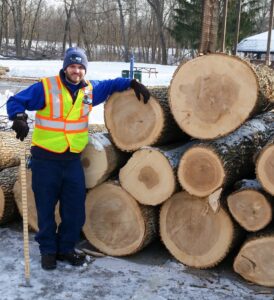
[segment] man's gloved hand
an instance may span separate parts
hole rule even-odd
[[[24,139],[27,135],[29,131],[29,127],[27,123],[27,121],[28,115],[25,113],[17,113],[17,114],[14,119],[13,124],[11,128],[16,132],[16,138],[21,140],[22,142]]]
[[[135,94],[139,101],[140,99],[141,101],[141,94],[143,97],[145,105],[148,101],[150,97],[150,93],[148,89],[145,86],[134,79],[133,79],[130,84],[130,87],[134,90]]]

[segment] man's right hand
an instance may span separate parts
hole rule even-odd
[[[14,119],[13,124],[11,128],[16,132],[16,138],[21,140],[22,142],[24,139],[27,135],[29,131],[29,127],[27,123],[27,121],[28,115],[25,113],[17,113]]]

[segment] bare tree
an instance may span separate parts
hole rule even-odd
[[[125,19],[123,11],[123,9],[122,5],[121,0],[117,0],[119,10],[120,18],[120,23],[122,38],[122,43],[124,46],[124,60],[125,62],[129,62],[129,49],[128,38],[126,34],[125,23]]]
[[[64,2],[65,11],[66,15],[66,20],[65,24],[63,40],[62,53],[63,55],[65,52],[67,40],[67,36],[69,35],[70,31],[70,24],[72,13],[74,9],[75,0],[63,0]],[[70,38],[70,47],[72,43]]]

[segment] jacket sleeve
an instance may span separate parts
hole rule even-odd
[[[131,80],[126,78],[120,78],[119,76],[119,78],[107,80],[100,81],[94,80],[90,80],[91,83],[93,87],[93,106],[95,106],[106,101],[109,96],[115,92],[121,92],[128,89],[130,85]]]
[[[42,82],[38,82],[23,90],[15,95],[10,97],[7,102],[7,113],[10,120],[13,120],[16,114],[19,113],[25,112],[25,110],[33,111],[42,109],[45,105],[45,99],[44,90]]]

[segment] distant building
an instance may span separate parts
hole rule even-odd
[[[266,55],[267,47],[268,31],[262,33],[251,36],[242,40],[237,46],[237,52],[241,53],[245,56],[249,57],[251,59],[264,60]],[[271,41],[270,51],[271,57],[271,61],[273,61],[274,59],[274,30],[272,30]]]

